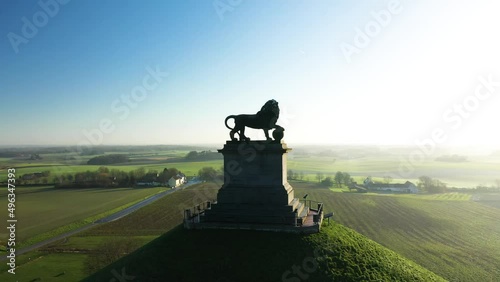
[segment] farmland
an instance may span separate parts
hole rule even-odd
[[[345,171],[350,173],[359,184],[365,177],[370,176],[381,181],[384,176],[391,176],[395,183],[399,182],[403,183],[407,180],[416,183],[419,176],[424,175],[439,179],[448,184],[448,187],[462,187],[473,188],[479,185],[495,185],[495,179],[500,179],[500,161],[498,158],[489,156],[478,156],[467,162],[456,163],[438,162],[431,158],[423,161],[411,167],[414,170],[410,173],[405,173],[404,167],[402,167],[401,156],[388,154],[376,155],[368,155],[351,159],[347,157],[342,158],[314,155],[295,155],[292,153],[289,158],[288,168],[297,171],[301,171],[305,173],[305,177],[311,181],[315,180],[316,173],[320,172],[328,176],[334,175],[336,171]],[[404,170],[401,174],[399,169]]]
[[[78,223],[82,224],[89,223],[87,219],[130,204],[137,201],[165,190],[167,188],[151,188],[143,189],[123,188],[103,189],[105,188],[93,189],[55,189],[50,186],[40,187],[21,187],[16,190],[16,215],[19,220],[17,227],[17,236],[18,244],[30,239],[37,235],[42,239],[52,234],[44,234],[63,226]],[[3,206],[7,206],[7,191],[3,189],[0,193],[0,201]],[[3,229],[0,235],[2,241],[6,240],[8,234]],[[7,213],[0,213],[0,220],[5,222],[7,218]],[[77,226],[72,226],[73,230]]]
[[[294,183],[296,197],[308,192],[310,198],[319,200],[324,202],[327,210],[335,211],[334,219],[338,222],[357,231],[362,234],[416,262],[430,270],[452,281],[497,281],[500,277],[498,266],[500,262],[500,209],[493,208],[476,202],[465,200],[469,195],[448,194],[447,197],[440,195],[400,195],[344,193],[334,193],[327,189],[317,188],[314,184],[306,183]]]
[[[304,193],[308,193],[310,199],[320,200],[325,203],[326,212],[335,211],[334,220],[339,223],[355,230],[373,240],[451,281],[477,281],[477,277],[486,281],[496,281],[500,276],[497,266],[500,262],[500,232],[498,224],[500,217],[500,210],[465,199],[471,195],[462,196],[455,193],[440,195],[408,195],[366,194],[334,192],[311,183],[292,182],[297,197],[301,197]],[[68,240],[23,256],[37,257],[49,267],[57,268],[58,257],[67,256],[68,251],[77,249],[82,251],[72,254],[71,261],[80,261],[76,270],[66,266],[66,273],[80,273],[76,277],[82,279],[84,264],[92,250],[100,249],[102,244],[117,237],[129,237],[142,246],[178,225],[182,219],[182,210],[204,200],[213,199],[219,186],[207,183],[174,193],[122,219],[94,228],[72,237]],[[27,263],[20,268],[20,273],[30,273],[31,279],[37,278],[31,274],[38,269],[38,263]],[[52,271],[51,275],[58,274]]]
[[[308,181],[290,181],[295,188],[295,196],[300,197],[307,193],[310,199],[325,202],[326,212],[335,211],[334,220],[338,223],[353,229],[399,254],[452,281],[494,281],[500,278],[498,267],[500,263],[500,198],[498,193],[456,192],[437,194],[401,194],[351,193],[345,188],[321,188],[315,182],[316,173],[320,172],[329,177],[337,171],[347,171],[358,181],[369,175],[378,180],[396,170],[399,164],[398,158],[389,152],[356,149],[325,154],[311,150],[306,153],[300,148],[289,156],[289,169],[302,172]],[[214,199],[220,184],[205,183],[173,194],[122,219],[96,227],[40,250],[20,256],[19,279],[30,280],[40,277],[62,281],[78,280],[88,275],[85,266],[91,256],[106,244],[118,238],[130,237],[139,246],[149,243],[181,223],[183,209],[205,200]],[[51,186],[21,187],[16,188],[18,204],[17,214],[19,219],[18,240],[26,243],[52,236],[56,232],[82,224],[90,219],[123,207],[166,188],[131,189],[126,188],[55,189]],[[425,174],[447,182],[448,186],[473,187],[479,184],[494,186],[494,179],[500,178],[500,161],[497,154],[471,157],[466,163],[450,163],[427,160],[415,167],[414,177]],[[182,158],[191,148],[156,151],[142,148],[129,153],[130,162],[105,166],[111,169],[130,171],[142,167],[146,170],[161,170],[165,168],[177,168],[189,176],[196,175],[199,169],[209,166],[219,170],[223,164],[221,160],[200,161],[192,162]],[[0,158],[0,181],[5,180],[7,166],[15,166],[17,176],[49,170],[52,176],[62,174],[97,170],[98,166],[83,164],[90,156],[75,156],[76,160],[67,163],[68,153],[41,154],[42,160],[28,160],[21,158]],[[409,180],[417,182],[415,178],[406,178],[393,174],[393,183]],[[1,190],[0,199],[6,206],[6,190]],[[126,149],[113,148],[112,153],[127,153]],[[67,266],[61,267],[61,261],[68,262]],[[0,220],[5,220],[5,213],[1,213]],[[0,274],[1,282],[8,276]],[[65,272],[60,278],[53,277]],[[0,239],[5,240],[5,232]]]
[[[115,240],[121,236],[131,238],[140,246],[145,244],[178,225],[182,222],[182,211],[186,208],[191,207],[201,201],[214,198],[218,189],[218,185],[202,184],[174,193],[155,202],[123,218],[91,229],[83,233],[71,237],[67,240],[58,242],[38,250],[22,255],[18,257],[19,267],[16,273],[16,278],[20,281],[30,281],[37,278],[42,278],[43,280],[68,281],[78,281],[90,273],[85,272],[84,265],[90,253],[99,251],[102,245]],[[0,281],[11,281],[12,275],[5,272],[7,268],[2,264],[0,277]],[[62,272],[66,272],[63,276],[53,277]],[[60,262],[71,262],[66,264]]]
[[[148,163],[147,164],[141,163],[132,163],[124,165],[106,165],[107,168],[112,169],[119,169],[128,172],[136,169],[142,167],[146,169],[146,171],[153,170],[161,171],[165,168],[176,168],[184,173],[188,176],[195,176],[201,168],[207,166],[211,166],[215,168],[220,168],[222,165],[222,161],[215,161],[193,162],[158,162],[154,164]],[[28,165],[24,164],[16,166],[16,174],[20,175],[33,173],[47,170],[51,172],[51,175],[57,175],[70,173],[73,174],[78,172],[95,171],[101,166],[99,165],[70,165],[52,164],[42,163],[38,165],[30,164]],[[2,173],[0,181],[6,181],[6,174]]]
[[[338,170],[350,173],[358,183],[368,176],[372,176],[374,180],[382,180],[384,176],[392,176],[393,183],[409,181],[416,183],[419,176],[426,175],[446,183],[449,187],[474,188],[479,185],[490,186],[499,186],[496,180],[500,180],[500,154],[496,152],[484,152],[468,151],[464,149],[454,151],[441,149],[417,162],[408,163],[407,157],[416,149],[411,147],[344,146],[304,146],[289,144],[293,149],[288,156],[288,168],[303,173],[305,180],[314,181],[317,173],[322,173],[326,176],[331,176]],[[214,145],[205,147],[183,146],[102,146],[95,149],[104,154],[125,154],[129,156],[130,162],[114,165],[108,165],[109,169],[114,168],[125,171],[129,171],[142,167],[148,170],[161,170],[174,167],[182,171],[188,176],[196,175],[199,169],[205,166],[211,166],[219,170],[223,164],[221,160],[189,162],[182,158],[191,150],[209,150],[214,151],[223,145]],[[53,150],[46,154],[40,153],[41,160],[27,160],[27,153],[24,157],[0,158],[0,182],[5,181],[7,175],[1,171],[7,166],[16,167],[18,176],[25,174],[49,170],[52,176],[60,174],[82,172],[89,170],[94,172],[99,166],[86,165],[87,161],[94,156],[76,154],[70,150],[63,149]],[[467,156],[466,161],[458,162],[435,161],[440,155],[458,153]]]
[[[440,278],[420,266],[340,225],[334,224],[325,228],[323,233],[316,236],[302,236],[261,232],[230,231],[222,232],[187,232],[177,227],[182,219],[182,210],[204,200],[213,198],[218,188],[217,184],[207,183],[185,189],[172,194],[128,216],[107,224],[99,226],[37,251],[20,256],[19,260],[23,264],[17,269],[16,279],[28,281],[39,278],[45,281],[77,281],[87,276],[86,266],[93,257],[121,238],[132,241],[138,246],[144,245],[137,254],[143,254],[144,258],[133,253],[129,260],[137,259],[143,263],[132,263],[136,267],[126,266],[126,272],[136,276],[167,275],[176,281],[191,281],[203,275],[207,279],[212,280],[218,277],[240,277],[239,281],[254,281],[258,275],[258,281],[274,281],[282,278],[282,274],[294,265],[311,255],[313,250],[321,250],[320,270],[311,274],[316,281],[374,279],[385,279],[424,281],[440,281]],[[108,269],[104,269],[88,281],[103,280],[107,281],[113,278],[112,269],[122,270],[123,262],[119,261]],[[243,253],[247,259],[245,264],[232,264],[226,259],[235,256],[234,252]],[[262,257],[274,255],[273,264],[262,264]],[[0,279],[7,282],[10,274],[1,273]],[[187,271],[197,264],[200,271]],[[165,267],[153,267],[158,263]],[[247,273],[241,277],[241,271]],[[282,251],[276,252],[276,247]]]

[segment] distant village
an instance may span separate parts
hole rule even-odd
[[[369,176],[364,180],[362,185],[358,185],[356,182],[353,182],[348,186],[349,190],[356,190],[359,192],[385,192],[406,193],[410,193],[414,194],[419,193],[419,189],[413,182],[407,181],[404,183],[375,183]]]
[[[136,182],[137,187],[138,186],[162,186],[160,185],[167,186],[173,188],[177,187],[188,182],[187,181],[186,175],[180,172],[170,177],[167,182],[163,182],[161,175],[158,173],[148,173],[142,178]]]

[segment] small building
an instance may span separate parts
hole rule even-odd
[[[185,175],[181,173],[171,177],[168,181],[168,185],[173,188],[177,187],[185,183],[186,182],[186,178]]]
[[[372,179],[367,178],[364,182],[364,187],[365,187],[370,191],[390,192],[407,193],[414,193],[414,194],[419,192],[418,188],[416,185],[409,181],[407,181],[403,184],[397,183],[392,184],[388,183],[375,183],[370,180]]]

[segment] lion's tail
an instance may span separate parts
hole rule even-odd
[[[231,115],[227,117],[226,117],[225,121],[225,125],[229,130],[233,130],[233,128],[229,127],[227,123],[228,120],[232,118],[235,119],[236,117],[235,115]]]

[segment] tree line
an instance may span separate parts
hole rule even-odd
[[[110,154],[108,155],[103,155],[92,158],[87,161],[88,166],[89,165],[107,165],[111,164],[129,162],[129,158],[127,155],[123,154]]]
[[[420,176],[417,185],[419,188],[421,192],[436,193],[442,193],[447,191],[447,184],[437,179],[429,177],[424,175],[425,176]]]
[[[185,157],[186,160],[195,161],[217,160],[224,158],[223,157],[220,153],[216,152],[213,152],[209,150],[207,151],[199,151],[201,152],[195,151],[190,151]]]
[[[325,174],[321,172],[316,173],[315,178],[322,186],[329,187],[333,187],[335,184],[338,188],[345,184],[347,186],[354,182],[352,178],[349,173],[345,172],[338,171],[334,176],[325,176]],[[287,175],[287,180],[302,180],[307,179],[302,171],[298,172],[294,172],[294,171],[288,168]]]
[[[223,169],[217,170],[212,167],[204,167],[198,171],[198,178],[203,181],[223,181],[224,179],[223,173]]]
[[[88,170],[84,172],[61,174],[54,177],[53,182],[56,188],[91,188],[130,187],[135,186],[139,181],[152,182],[157,182],[161,184],[166,184],[171,177],[183,173],[175,168],[164,168],[161,172],[151,169],[147,171],[142,167],[127,172],[119,169],[110,169],[104,166],[103,166],[94,171]]]

